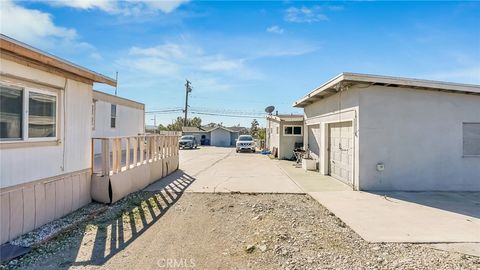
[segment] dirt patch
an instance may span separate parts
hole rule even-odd
[[[404,244],[372,244],[364,241],[329,211],[307,195],[290,195],[274,194],[268,195],[175,193],[162,191],[156,193],[142,192],[131,195],[108,209],[105,213],[46,244],[3,267],[10,268],[44,269],[87,268],[125,269],[479,269],[480,258],[430,249],[420,245]]]

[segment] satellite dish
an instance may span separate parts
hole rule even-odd
[[[269,114],[271,114],[275,109],[275,107],[273,106],[269,106],[265,108],[265,112]]]

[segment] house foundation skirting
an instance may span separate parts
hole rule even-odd
[[[19,236],[52,221],[68,214],[91,202],[91,169],[85,169],[53,177],[42,179],[27,183],[0,189],[0,244],[10,241]]]
[[[156,181],[170,174],[178,169],[179,163],[178,156],[172,156],[161,159],[150,161],[135,167],[113,174],[107,176],[107,175],[96,174],[92,175],[92,198],[96,201],[104,203],[113,203],[133,192],[139,191]]]

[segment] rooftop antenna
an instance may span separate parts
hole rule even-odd
[[[116,78],[115,82],[116,80],[115,91],[115,95],[117,95],[118,85],[118,71],[116,71]]]

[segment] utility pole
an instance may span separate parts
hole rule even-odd
[[[184,111],[185,115],[184,120],[184,126],[187,126],[187,122],[188,104],[188,95],[192,90],[191,86],[191,82],[188,81],[188,79],[186,80],[185,89],[186,93],[185,102],[185,107]]]
[[[118,85],[118,71],[116,72],[116,76],[115,83],[116,81],[115,90],[115,97],[117,95]]]
[[[156,119],[156,114],[154,114],[154,118],[153,121],[154,119],[154,124],[155,128],[154,133],[157,133],[157,128],[158,130]]]

